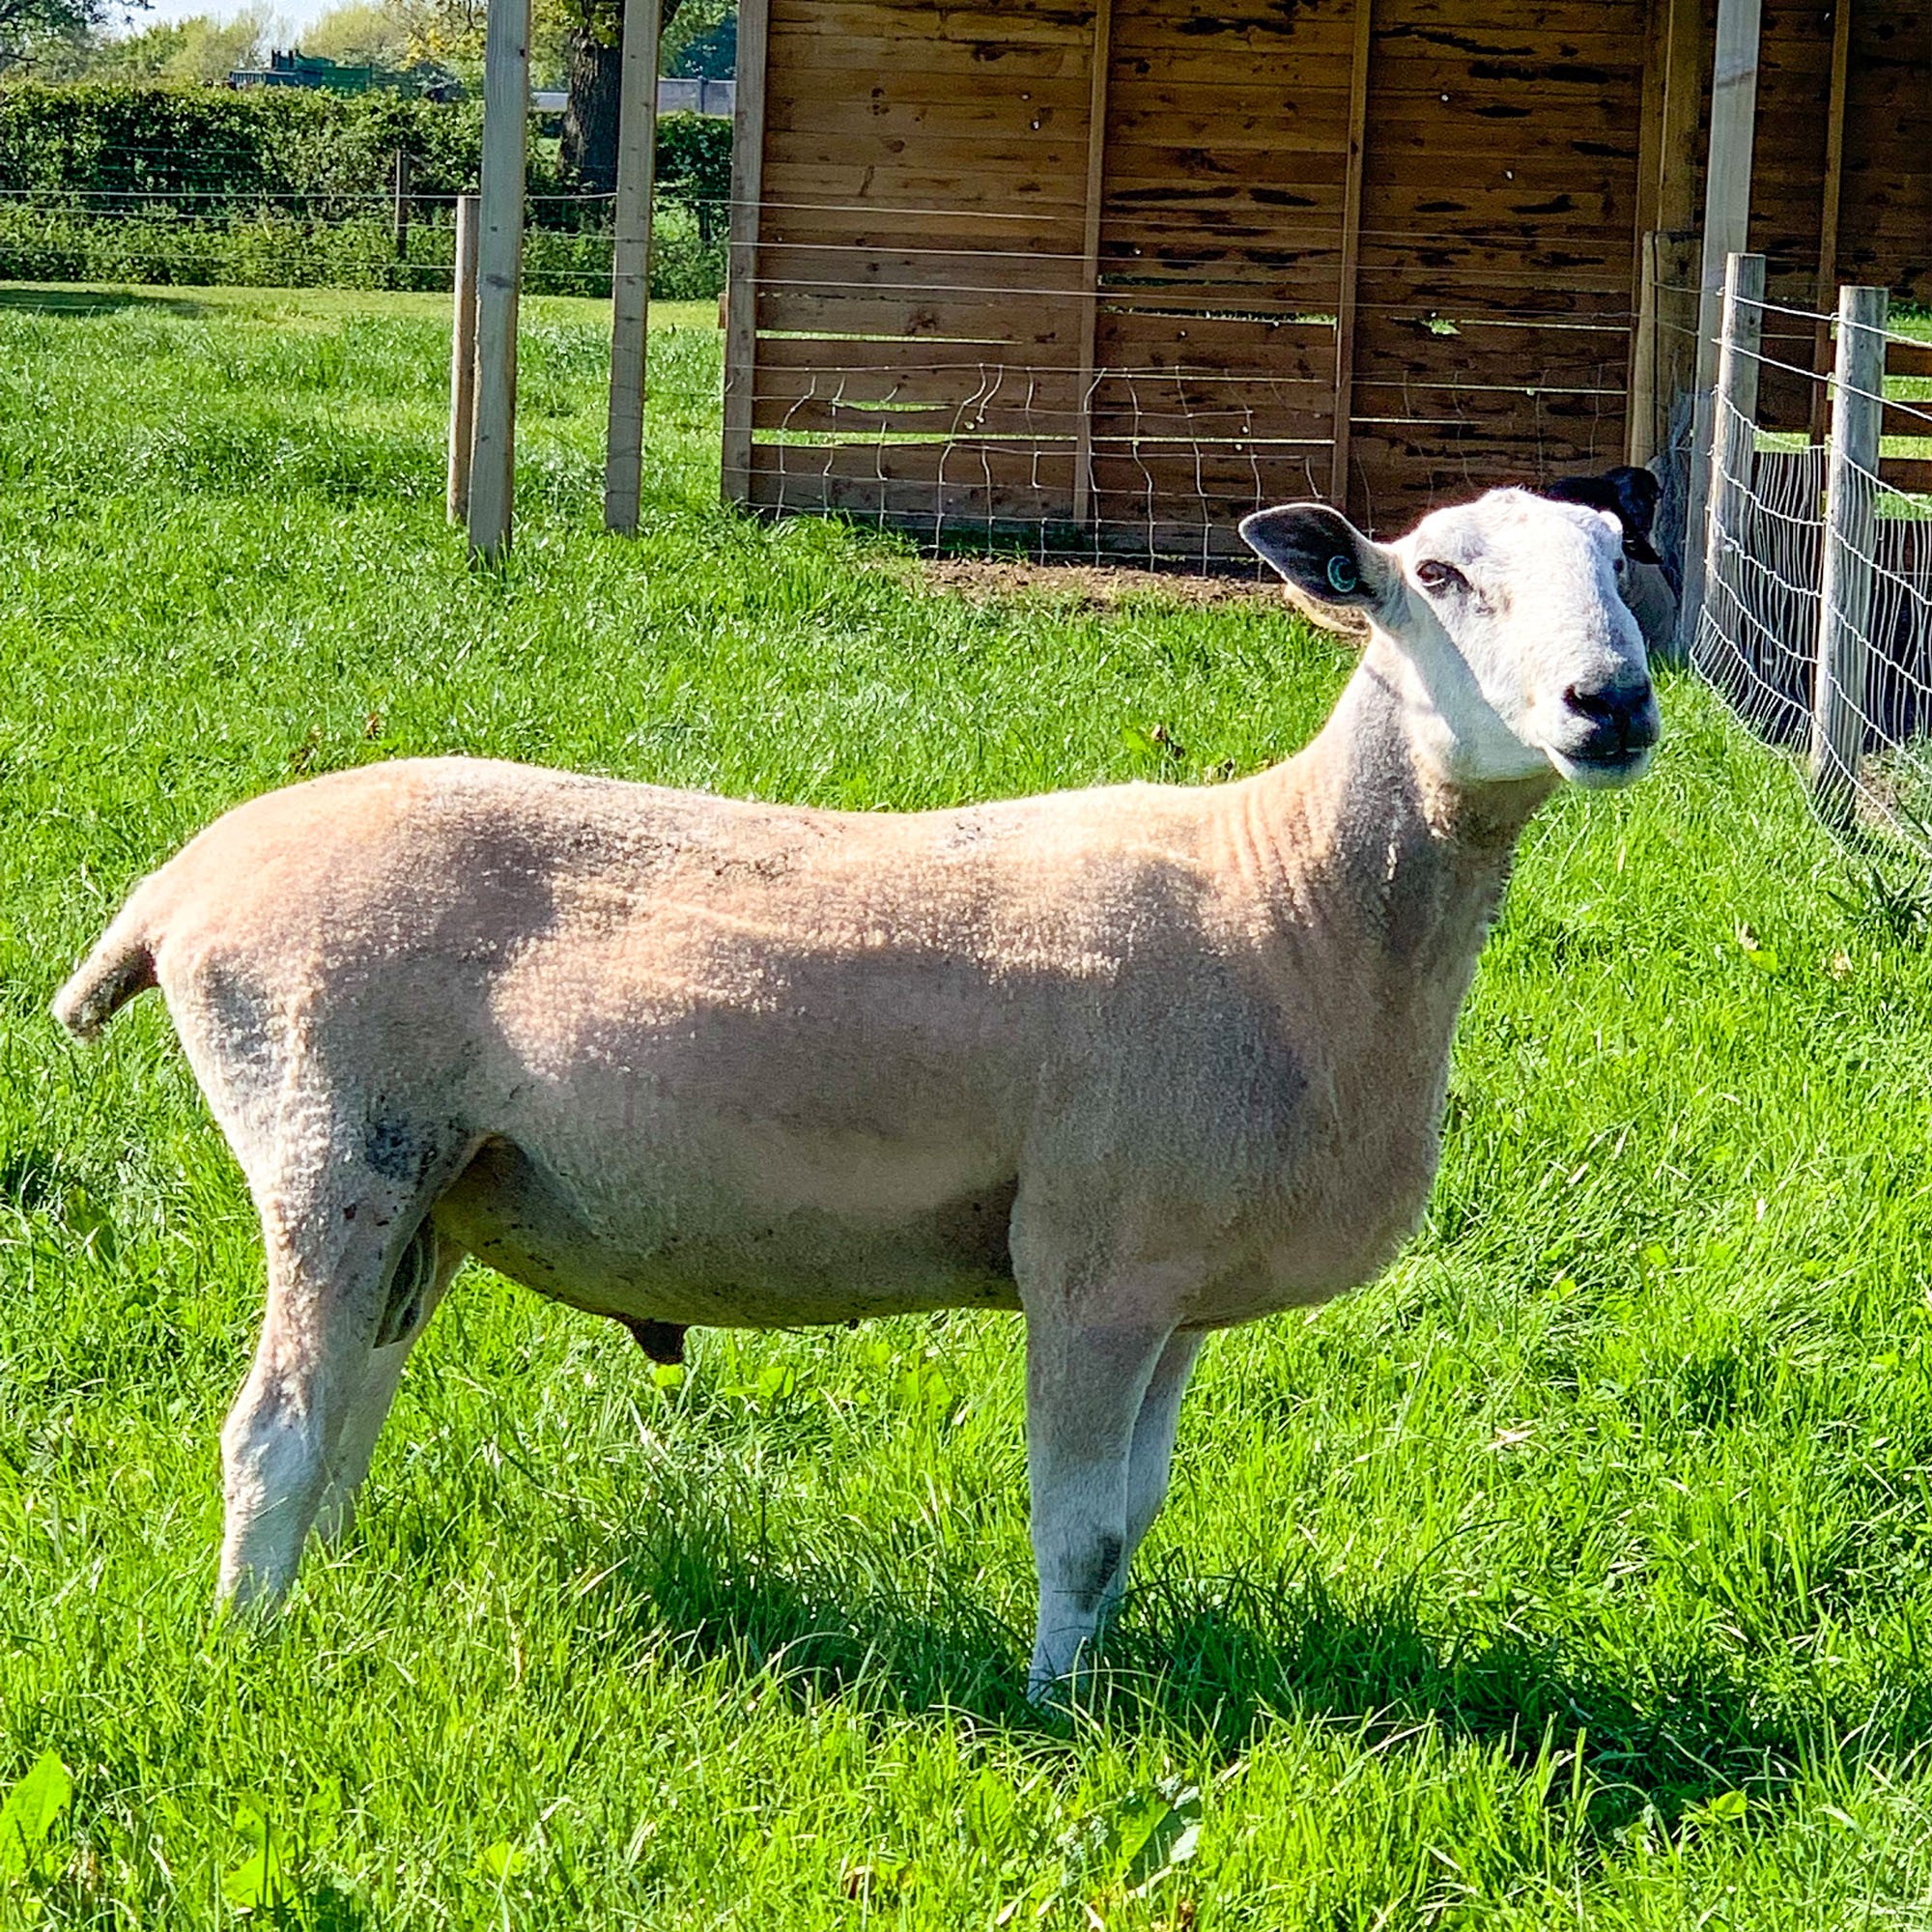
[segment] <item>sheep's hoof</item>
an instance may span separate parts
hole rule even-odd
[[[681,1364],[684,1358],[684,1338],[688,1330],[681,1325],[651,1320],[640,1320],[620,1316],[615,1318],[631,1334],[636,1342],[653,1361],[668,1365]]]

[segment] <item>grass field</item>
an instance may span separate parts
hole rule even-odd
[[[82,1051],[44,1017],[48,995],[134,878],[224,807],[297,775],[404,753],[469,751],[831,805],[909,807],[1110,778],[1246,771],[1296,746],[1324,713],[1348,662],[1269,604],[934,589],[907,551],[822,524],[743,524],[715,506],[716,329],[674,312],[656,335],[643,538],[597,531],[603,321],[591,305],[536,304],[526,338],[520,544],[502,574],[471,577],[441,519],[441,308],[411,298],[0,291],[0,1925],[412,1927],[1932,1927],[1932,1183],[1926,1170],[1932,997],[1924,901],[1904,867],[1844,860],[1809,820],[1790,774],[1686,681],[1666,690],[1667,750],[1634,793],[1561,800],[1534,829],[1461,1036],[1443,1169],[1426,1231],[1378,1287],[1210,1344],[1184,1416],[1178,1479],[1089,1710],[1040,1718],[1021,1694],[1031,1605],[1014,1324],[960,1316],[829,1333],[697,1337],[686,1375],[657,1374],[622,1334],[471,1270],[416,1353],[349,1548],[309,1567],[284,1626],[254,1639],[209,1619],[219,1515],[216,1428],[251,1350],[263,1267],[246,1196],[153,1000]]]

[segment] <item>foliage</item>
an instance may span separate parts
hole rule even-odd
[[[414,45],[410,26],[393,6],[371,0],[351,0],[332,8],[300,32],[300,49],[304,54],[325,56],[346,65],[364,65],[390,71],[402,70],[427,53]]]
[[[736,0],[683,0],[673,18],[663,27],[660,71],[667,75],[730,78],[735,72],[737,15]]]
[[[102,197],[220,195],[242,200],[343,200],[387,194],[397,147],[410,149],[416,192],[429,199],[475,189],[480,159],[481,101],[433,102],[382,92],[349,97],[294,89],[250,92],[99,82],[64,85],[22,83],[0,90],[0,194],[31,193],[42,203],[98,206]],[[663,194],[675,201],[725,200],[729,193],[731,127],[724,119],[679,113],[659,121],[657,172]],[[527,180],[532,196],[554,196],[563,190],[553,156],[532,144]],[[561,211],[538,203],[531,211],[533,221],[564,219]]]
[[[208,194],[262,198],[348,197],[384,192],[391,179],[394,152],[407,146],[414,159],[414,185],[425,196],[455,194],[475,187],[480,139],[480,102],[439,103],[380,91],[352,97],[292,88],[254,91],[93,83],[60,86],[26,83],[0,90],[0,192],[32,191],[42,199]],[[532,156],[531,190],[554,191],[540,156]]]
[[[16,68],[62,62],[99,37],[103,29],[132,11],[145,11],[151,0],[0,0],[0,72]]]
[[[72,77],[139,82],[173,81],[208,84],[223,81],[236,68],[258,65],[265,57],[269,13],[260,6],[226,18],[202,14],[180,21],[155,23],[129,35],[93,40],[71,62]]]
[[[731,184],[732,122],[721,116],[704,116],[694,113],[674,113],[659,118],[656,150],[657,179],[661,192],[690,203],[706,202],[723,211],[728,204]]]
[[[625,1336],[469,1269],[411,1365],[357,1527],[266,1639],[211,1624],[220,1413],[244,1371],[263,1294],[256,1217],[152,996],[81,1050],[46,1020],[50,991],[137,877],[223,808],[290,777],[405,753],[475,753],[855,809],[923,806],[1092,781],[1246,772],[1306,740],[1350,664],[1267,598],[1204,603],[1160,585],[1032,587],[1009,565],[941,592],[895,539],[824,523],[763,524],[718,506],[718,348],[708,313],[653,331],[642,535],[614,541],[598,527],[608,312],[535,301],[523,341],[517,549],[503,570],[472,575],[441,514],[447,325],[440,298],[7,291],[0,306],[0,1792],[52,1752],[73,1781],[25,1870],[0,1875],[0,1922],[41,1926],[642,1927],[1396,1932],[1818,1932],[1923,1924],[1932,1889],[1932,1308],[1926,1296],[1932,953],[1839,904],[1847,874],[1791,772],[1692,681],[1669,678],[1660,769],[1631,794],[1561,797],[1529,838],[1458,1043],[1442,1173],[1425,1232],[1377,1289],[1210,1341],[1182,1424],[1177,1491],[1084,1710],[1036,1719],[1022,1700],[1030,1598],[1016,1324],[968,1314],[824,1332],[696,1334],[685,1374],[657,1376]]]
[[[234,285],[447,291],[450,285],[454,237],[448,211],[410,224],[407,256],[396,257],[389,215],[367,213],[327,218],[272,209],[184,223],[167,211],[99,216],[75,211],[0,202],[0,277],[39,282],[114,281],[137,285]],[[707,241],[691,212],[668,200],[656,211],[651,264],[651,295],[660,300],[715,298],[724,276],[724,243],[716,233]],[[611,253],[608,233],[531,227],[525,240],[524,285],[534,292],[609,295]]]

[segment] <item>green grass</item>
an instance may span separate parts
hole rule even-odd
[[[441,516],[441,310],[428,298],[3,292],[0,330],[0,1793],[51,1751],[72,1778],[33,1845],[0,1819],[0,1925],[178,1926],[250,1922],[327,1927],[1761,1927],[1932,1926],[1932,971],[1921,894],[1896,861],[1875,885],[1817,831],[1790,773],[1690,682],[1670,685],[1661,768],[1631,795],[1560,800],[1533,831],[1461,1036],[1443,1168],[1426,1232],[1379,1286],[1210,1344],[1183,1420],[1179,1476],[1090,1711],[1040,1719],[1021,1695],[1030,1600],[1014,1324],[965,1316],[784,1336],[703,1335],[679,1384],[618,1333],[471,1270],[417,1351],[349,1548],[311,1565],[280,1631],[249,1639],[208,1619],[220,1511],[215,1429],[249,1353],[262,1286],[253,1212],[154,1001],[140,1002],[94,1050],[58,1037],[44,1003],[133,878],[224,807],[297,774],[399,754],[465,750],[839,806],[916,806],[1110,778],[1252,769],[1303,740],[1347,674],[1347,657],[1268,605],[939,594],[895,543],[823,524],[746,524],[715,506],[716,332],[690,314],[656,334],[643,537],[598,533],[601,312],[539,302],[527,318],[518,549],[500,575],[470,576]]]

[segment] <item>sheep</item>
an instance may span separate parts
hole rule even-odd
[[[1652,470],[1632,466],[1618,466],[1597,476],[1561,478],[1544,487],[1540,494],[1556,500],[1575,502],[1616,515],[1622,527],[1624,557],[1621,589],[1650,651],[1664,659],[1676,655],[1677,592],[1668,568],[1650,541],[1662,486]]]
[[[1327,723],[1303,752],[1251,778],[1195,788],[1130,784],[902,815],[806,810],[464,757],[381,763],[277,790],[229,811],[138,887],[54,1003],[57,1019],[85,1037],[140,989],[159,985],[197,1079],[261,1209],[269,1287],[258,1351],[222,1433],[226,1512],[217,1602],[268,1609],[289,1589],[309,1528],[340,1537],[410,1351],[467,1255],[551,1297],[673,1337],[687,1324],[783,1327],[962,1306],[1021,1312],[1037,1623],[1028,1683],[1043,1698],[1084,1661],[1166,1492],[1182,1389],[1207,1333],[1331,1296],[1378,1273],[1417,1224],[1436,1168],[1450,1038],[1525,823],[1561,781],[1620,786],[1642,772],[1659,732],[1641,638],[1616,588],[1614,518],[1502,489],[1378,544],[1319,503],[1257,511],[1240,533],[1293,590],[1367,624],[1368,645]]]

